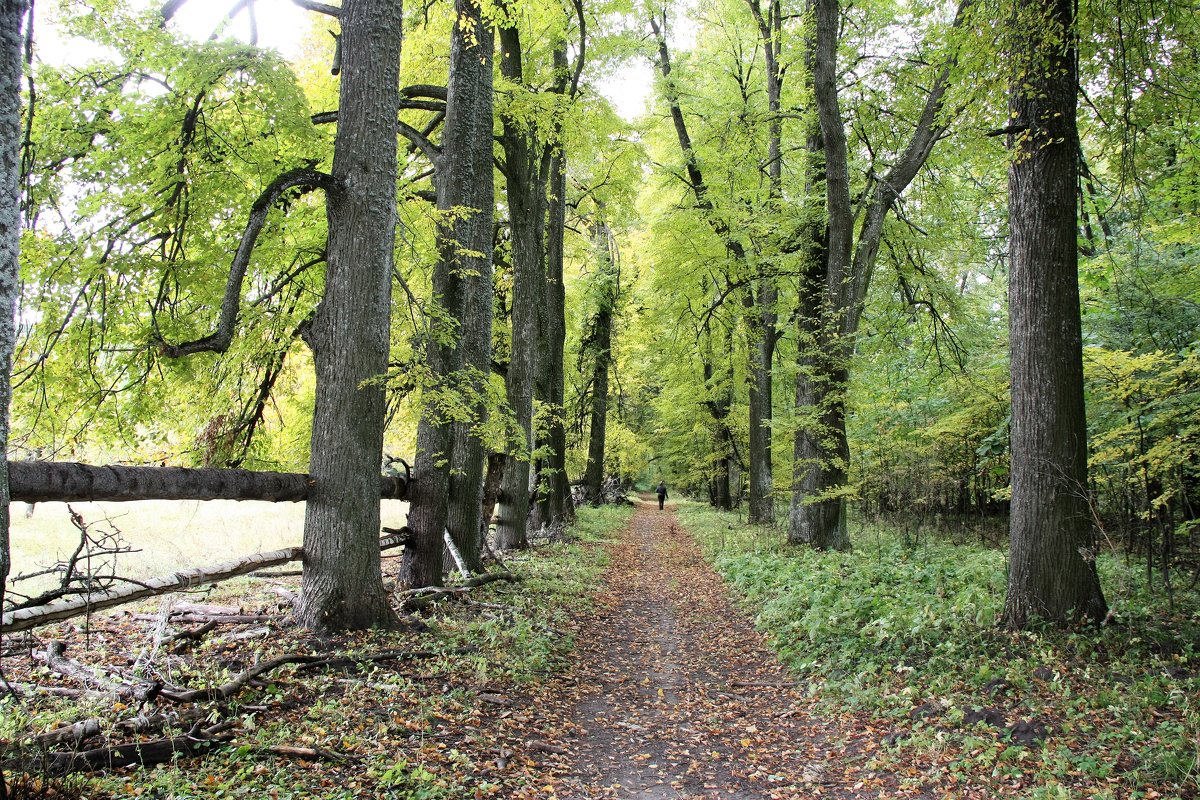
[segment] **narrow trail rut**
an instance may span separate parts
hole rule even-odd
[[[861,798],[913,796],[897,788],[893,776],[877,775],[867,768],[878,734],[847,716],[831,721],[810,716],[809,705],[745,615],[732,606],[724,583],[704,561],[693,539],[677,525],[673,512],[643,501],[614,551],[600,605],[581,626],[574,668],[567,679],[550,684],[540,702],[541,729],[562,731],[563,754],[537,754],[547,774],[547,796],[577,800],[604,798],[768,800],[774,798]]]

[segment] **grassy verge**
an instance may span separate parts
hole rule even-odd
[[[1010,633],[994,626],[1004,600],[1005,564],[1003,553],[973,545],[954,545],[927,537],[919,547],[906,547],[897,532],[876,525],[860,528],[851,554],[823,553],[785,546],[782,533],[749,527],[700,505],[680,505],[680,520],[699,540],[716,569],[731,583],[775,648],[831,714],[845,708],[868,711],[881,725],[881,768],[899,769],[918,758],[931,763],[930,773],[920,779],[942,787],[959,784],[997,794],[1041,798],[1184,798],[1200,796],[1200,599],[1195,592],[1176,591],[1172,606],[1161,593],[1149,593],[1131,568],[1112,558],[1101,561],[1102,581],[1119,623],[1099,629]]]
[[[45,784],[37,797],[236,798],[389,798],[393,800],[429,800],[516,795],[535,777],[511,756],[531,685],[541,676],[562,670],[574,644],[573,614],[589,605],[609,556],[605,545],[626,524],[632,508],[580,509],[579,520],[564,540],[510,558],[509,567],[523,578],[519,584],[494,583],[434,608],[424,619],[431,629],[423,633],[374,632],[321,641],[284,626],[262,639],[232,640],[213,635],[189,654],[160,656],[153,673],[187,687],[218,684],[250,664],[284,653],[326,652],[335,655],[401,650],[433,654],[418,660],[379,663],[322,672],[276,671],[264,685],[243,692],[231,702],[204,708],[210,719],[237,719],[233,743],[204,758],[190,758],[149,769],[133,769]],[[129,741],[130,735],[113,731],[114,722],[131,717],[136,709],[108,700],[77,701],[39,695],[25,699],[0,698],[0,740],[12,741],[87,717],[100,718],[111,741]],[[91,639],[67,650],[87,664],[122,664],[149,644],[155,623],[116,615],[93,619]],[[45,672],[16,675],[16,658],[6,658],[9,679],[55,681]],[[249,582],[244,607],[250,612],[263,585]],[[65,625],[38,631],[47,639],[69,635]],[[287,746],[338,755],[313,757],[284,751]],[[12,786],[19,769],[7,772]],[[186,731],[186,723],[166,733]]]

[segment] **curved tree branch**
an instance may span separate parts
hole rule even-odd
[[[400,135],[407,139],[415,146],[422,151],[425,155],[434,165],[438,164],[441,154],[441,149],[435,145],[422,133],[406,123],[402,121],[397,121],[397,130]]]
[[[842,325],[843,335],[856,331],[882,236],[886,217],[928,158],[934,146],[943,136],[949,125],[942,113],[946,93],[950,84],[952,70],[957,62],[958,54],[955,49],[948,56],[928,93],[919,119],[903,153],[874,187],[859,233],[849,280],[844,282],[842,291],[848,293],[841,301],[845,310]],[[961,0],[951,29],[959,29],[963,24],[972,0]]]
[[[240,304],[240,292],[256,241],[266,221],[270,208],[284,193],[293,188],[322,189],[328,192],[336,190],[338,184],[331,175],[306,167],[291,170],[279,176],[265,189],[252,206],[248,222],[232,262],[221,309],[217,330],[211,334],[196,340],[175,345],[161,342],[161,352],[168,357],[175,358],[198,352],[225,352],[232,341]]]

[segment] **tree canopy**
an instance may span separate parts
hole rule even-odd
[[[1067,141],[1065,190],[1077,205],[1063,228],[1081,295],[1060,313],[1080,316],[1078,397],[1087,406],[1077,434],[1079,540],[1069,549],[1124,546],[1169,572],[1200,533],[1200,288],[1197,241],[1197,19],[1189,9],[1097,0],[1066,9],[1054,27],[998,3],[705,0],[690,8],[657,3],[464,0],[403,8],[391,2],[296,3],[296,18],[316,17],[301,54],[291,60],[233,36],[229,27],[194,38],[162,8],[111,0],[54,7],[54,25],[96,48],[86,63],[55,63],[29,38],[20,148],[21,267],[10,452],[36,458],[304,471],[345,438],[363,437],[352,468],[360,472],[384,450],[417,464],[407,581],[438,583],[443,530],[476,562],[494,508],[501,546],[523,547],[529,530],[568,519],[572,480],[594,500],[606,475],[643,486],[658,482],[787,530],[789,543],[838,550],[854,546],[847,515],[905,512],[1004,520],[1024,475],[1059,465],[1011,458],[1025,418],[1012,410],[1009,285],[1028,246],[1026,211],[1005,183],[1035,156],[1021,96],[1040,109],[1048,55],[1079,48],[1071,99],[1078,144]],[[370,87],[351,83],[371,38],[354,38],[349,14],[359,8],[399,20],[388,106],[373,106],[352,137],[350,115]],[[386,155],[384,141],[398,146],[397,162],[363,208],[383,220],[367,235],[374,250],[338,266],[339,204]],[[378,304],[347,307],[378,324],[356,344],[322,327],[334,285],[372,265]],[[332,417],[373,391],[380,403],[361,407],[379,435],[322,427],[329,382],[350,382]],[[645,113],[626,120],[609,99],[629,64],[651,88]],[[326,349],[375,347],[380,355],[353,377],[323,360]],[[1044,319],[1021,336],[1035,349],[1060,334]],[[1013,55],[1033,40],[1044,55]]]

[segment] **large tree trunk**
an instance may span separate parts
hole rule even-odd
[[[505,154],[505,172],[511,231],[513,274],[511,328],[511,357],[506,378],[508,399],[516,418],[519,440],[505,467],[497,517],[496,542],[500,549],[524,548],[528,545],[527,532],[530,501],[531,454],[533,449],[533,399],[539,331],[539,298],[544,298],[543,234],[545,222],[545,188],[541,174],[538,142],[529,126],[506,113],[503,117],[502,143]],[[521,42],[516,27],[501,28],[501,72],[510,80],[520,83],[523,79]]]
[[[18,294],[20,234],[21,230],[19,193],[19,156],[22,139],[20,85],[22,73],[22,22],[26,9],[24,0],[0,0],[0,609],[4,606],[5,587],[11,567],[9,528],[10,508],[7,449],[10,428],[11,368],[16,336],[15,311]],[[8,795],[4,776],[0,773],[0,795]]]
[[[9,483],[12,499],[31,503],[38,502],[102,501],[117,502],[158,499],[169,500],[246,500],[276,502],[302,502],[308,499],[313,489],[314,480],[311,475],[226,469],[195,469],[168,467],[95,466],[70,462],[9,462]],[[384,499],[408,499],[408,480],[398,477],[378,476],[378,497]]]
[[[829,469],[838,463],[837,453],[844,453],[842,464],[848,464],[848,442],[845,436],[844,406],[823,409],[829,414],[822,414],[822,400],[840,400],[819,389],[822,383],[833,379],[826,364],[823,326],[827,318],[824,284],[828,254],[826,221],[814,215],[806,222],[803,238],[805,244],[804,265],[798,288],[798,313],[796,406],[798,423],[794,439],[793,492],[789,508],[788,540],[790,544],[803,544],[822,549],[846,550],[850,545],[847,529],[845,501],[819,502],[842,484],[846,471]],[[822,157],[824,142],[819,125],[814,125],[809,131],[806,147],[810,154],[805,192],[812,194],[824,186],[825,176]],[[833,438],[821,433],[828,428],[840,432],[842,436]]]
[[[1021,131],[1010,138],[1014,150],[1009,170],[1010,268],[1009,296],[1012,393],[1010,567],[1003,621],[1010,628],[1023,628],[1035,617],[1062,625],[1083,618],[1102,620],[1107,611],[1095,565],[1095,546],[1087,506],[1087,456],[1077,264],[1078,135],[1077,130],[1076,35],[1073,0],[1023,1],[1014,15],[1013,41],[1021,41],[1025,51],[1010,94],[1010,123]]]
[[[446,148],[453,128],[454,156],[446,150],[450,179],[459,184],[451,195],[462,198],[448,205],[468,207],[475,211],[458,221],[457,256],[463,276],[466,299],[462,324],[462,365],[466,373],[464,383],[473,400],[471,423],[456,423],[454,430],[454,454],[448,527],[470,570],[482,571],[481,512],[487,454],[477,428],[487,420],[486,392],[491,370],[493,313],[493,262],[494,177],[492,140],[493,112],[493,29],[483,20],[478,0],[458,0],[460,20],[469,20],[469,27],[457,24],[452,41],[452,67],[458,74],[451,80],[443,144]],[[462,121],[451,126],[455,105]]]
[[[484,398],[491,357],[493,180],[491,142],[492,110],[492,31],[482,21],[478,4],[465,0],[456,0],[456,16],[461,22],[451,29],[451,58],[441,156],[435,165],[438,209],[446,213],[438,232],[439,259],[433,274],[433,290],[456,329],[441,333],[453,343],[439,343],[440,336],[432,335],[426,345],[426,361],[432,372],[443,385],[435,390],[466,393],[473,419],[450,421],[436,404],[429,403],[418,427],[417,475],[409,521],[415,540],[402,559],[399,581],[414,588],[441,584],[443,533],[447,529],[470,570],[481,570],[479,529],[485,453],[475,429],[486,413]]]
[[[825,550],[849,550],[850,546],[846,516],[846,505],[839,491],[846,483],[849,453],[844,406],[845,386],[848,377],[845,367],[831,364],[826,351],[819,348],[801,352],[797,385],[797,408],[808,412],[795,437],[794,462],[795,490],[789,512],[789,543],[806,544]]]
[[[329,226],[326,291],[315,315],[310,336],[317,378],[310,467],[316,484],[307,504],[304,535],[305,569],[296,619],[307,628],[321,630],[360,629],[397,624],[382,583],[378,538],[380,518],[377,478],[382,455],[385,403],[381,381],[387,370],[390,329],[390,299],[396,219],[396,130],[388,121],[396,119],[399,109],[399,65],[402,25],[400,0],[346,0],[340,14],[342,62],[338,127],[332,173],[340,187],[326,196]]]

